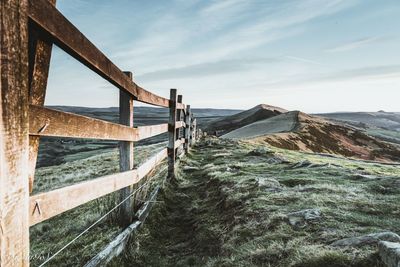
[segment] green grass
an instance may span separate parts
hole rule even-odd
[[[43,222],[31,227],[30,231],[31,253],[31,266],[37,266],[74,238],[109,210],[120,201],[118,192],[116,192],[95,200]],[[108,152],[104,152],[91,157],[65,163],[57,166],[38,168],[36,172],[33,195],[34,194],[51,190],[109,174],[116,173],[119,171],[119,162],[118,151],[115,149]],[[123,230],[117,225],[118,215],[118,211],[115,211],[103,221],[96,226],[51,261],[47,266],[82,266],[94,256],[98,253]],[[139,165],[152,155],[167,145],[164,143],[147,146],[135,147],[135,164]],[[154,185],[159,183],[159,181],[165,178],[166,172],[164,163],[150,179],[148,185],[141,190],[150,192]]]
[[[392,130],[387,130],[379,128],[370,128],[372,129],[367,129],[367,134],[384,140],[390,142],[398,144],[400,144],[400,132]]]
[[[375,246],[367,246],[356,248],[339,248],[330,246],[331,243],[342,238],[350,237],[382,231],[400,232],[400,167],[338,158],[333,158],[274,148],[261,144],[207,138],[199,143],[188,157],[183,158],[178,171],[177,181],[166,186],[162,191],[145,225],[131,241],[124,255],[113,261],[109,266],[316,266],[361,266],[365,267],[382,266]],[[308,208],[319,208],[322,213],[322,218],[301,228],[295,228],[288,224],[286,214]],[[196,169],[185,170],[184,166],[198,167]]]

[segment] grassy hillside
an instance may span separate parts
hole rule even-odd
[[[31,256],[31,266],[38,266],[48,258],[74,238],[118,203],[120,201],[118,192],[103,197],[66,212],[30,228]],[[107,152],[102,153],[82,159],[72,161],[55,166],[38,168],[36,171],[33,195],[34,194],[58,188],[110,174],[119,172],[119,162],[118,151],[114,149]],[[106,219],[102,221],[60,254],[49,263],[48,266],[82,266],[99,252],[123,230],[117,225],[118,217],[118,211],[114,211]],[[164,143],[139,147],[135,147],[135,164],[139,165],[152,155],[167,145]],[[143,191],[150,190],[154,187],[153,183],[158,183],[165,178],[166,172],[165,163],[151,178]]]
[[[255,142],[264,142],[277,147],[308,152],[325,153],[334,154],[371,160],[386,161],[400,161],[400,151],[399,147],[377,139],[370,136],[360,129],[340,123],[330,121],[318,116],[313,116],[297,111],[288,112],[263,120],[252,123],[230,132],[222,136],[222,138],[239,139],[251,139]],[[389,138],[396,138],[396,135]],[[385,132],[386,137],[389,134]]]
[[[114,141],[83,139],[61,138],[54,138],[42,137],[40,144],[37,167],[43,167],[56,165],[90,157],[101,153],[110,151],[116,148],[118,143]],[[148,107],[134,107],[134,126],[141,126],[168,123],[168,109],[164,108]],[[55,109],[113,122],[118,124],[119,118],[118,108],[114,107],[106,108],[94,108],[65,106],[49,106],[49,108]],[[198,121],[198,125],[200,128],[210,121],[223,116],[229,116],[240,112],[239,110],[221,109],[204,109],[194,109],[192,110]],[[147,145],[162,142],[167,140],[167,134],[163,134],[135,143],[138,145]]]
[[[298,111],[294,111],[290,112],[287,112],[264,120],[260,120],[250,124],[244,126],[238,129],[232,131],[222,136],[222,138],[241,139],[248,139],[266,135],[284,132],[290,132],[294,131],[298,128],[299,124],[298,117]]]
[[[321,156],[240,141],[207,138],[199,143],[189,157],[183,159],[179,168],[177,181],[163,190],[144,227],[130,242],[130,249],[125,251],[125,255],[114,261],[110,266],[283,266],[326,267],[355,266],[362,267],[383,266],[377,253],[376,242],[357,246],[333,246],[333,242],[345,238],[385,231],[400,233],[400,166],[388,165]],[[291,213],[312,208],[316,213],[312,218],[304,219],[293,217]]]
[[[382,111],[378,112],[337,112],[333,113],[317,114],[318,115],[327,118],[341,121],[349,123],[355,126],[371,126],[391,130],[396,131],[400,131],[400,113],[394,112],[387,112]]]
[[[273,117],[283,113],[287,112],[287,110],[281,108],[263,104],[261,104],[251,109],[229,116],[227,116],[210,121],[203,130],[204,130],[212,134],[217,133],[218,137],[219,136],[257,121]]]

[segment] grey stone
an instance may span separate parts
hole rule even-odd
[[[330,163],[318,164],[314,163],[310,165],[309,164],[308,168],[312,168],[323,167],[331,167]]]
[[[294,212],[287,214],[287,219],[288,217],[289,224],[295,227],[305,227],[308,221],[313,221],[317,220],[321,218],[321,211],[318,209],[307,209],[295,212]]]
[[[198,167],[188,166],[184,166],[183,169],[183,171],[188,172],[190,172],[195,171],[200,169]]]
[[[291,168],[294,169],[306,167],[308,167],[313,164],[308,160],[304,160],[299,162],[294,164]]]
[[[257,148],[249,152],[248,155],[255,156],[265,156],[270,154],[274,154],[275,153],[271,150],[265,147],[257,147]]]
[[[400,236],[392,232],[382,232],[378,233],[375,233],[362,236],[356,237],[347,238],[336,241],[331,244],[333,246],[343,246],[354,247],[358,247],[366,245],[371,245],[376,244],[380,241],[400,242]]]
[[[378,177],[373,175],[367,174],[363,174],[357,173],[359,174],[354,174],[350,176],[350,179],[353,180],[378,180],[382,179],[382,177]]]
[[[276,156],[271,157],[266,160],[267,163],[271,164],[275,164],[290,163],[290,161],[289,161],[285,158],[279,155],[274,155]]]
[[[385,241],[380,241],[378,244],[379,254],[383,262],[389,267],[400,267],[400,243],[389,242]]]
[[[273,178],[258,177],[257,180],[259,186],[268,187],[280,187],[280,182]]]

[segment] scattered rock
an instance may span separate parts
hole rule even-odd
[[[308,160],[303,160],[290,166],[291,169],[304,168],[312,168],[325,167],[329,167],[329,168],[333,166],[338,167],[342,167],[339,165],[337,165],[329,163],[313,163]]]
[[[334,240],[337,235],[338,229],[334,228],[322,228],[320,232],[319,233],[319,238],[324,242],[328,242]]]
[[[265,188],[266,191],[275,193],[276,192],[280,192],[284,189],[281,188],[281,184],[276,179],[272,178],[258,177],[257,180],[258,186],[261,187]]]
[[[287,219],[288,217],[289,224],[295,227],[305,227],[307,224],[307,222],[313,221],[317,220],[321,218],[321,211],[318,209],[306,209],[304,210],[303,210],[287,214]]]
[[[279,181],[275,180],[277,179],[272,178],[258,177],[257,180],[259,186],[268,187],[279,187],[281,186],[279,182]]]
[[[273,154],[275,153],[271,150],[265,147],[257,147],[257,148],[249,152],[248,155],[253,156],[264,156],[272,154]]]
[[[378,243],[379,253],[379,254],[383,262],[389,267],[400,267],[400,243],[389,242],[385,241],[381,241]]]
[[[310,165],[309,164],[308,168],[312,168],[323,167],[331,167],[330,163],[318,164],[314,163]]]
[[[271,164],[275,164],[290,163],[290,161],[289,161],[285,158],[281,156],[277,155],[276,155],[272,157],[271,157],[266,160],[267,163]]]
[[[375,233],[357,237],[346,238],[341,240],[336,241],[331,244],[331,246],[343,246],[354,247],[358,247],[366,245],[371,245],[376,244],[380,241],[400,242],[400,236],[392,232],[382,232],[378,233]]]
[[[227,172],[236,173],[240,172],[240,168],[239,166],[231,165],[233,166],[228,166],[226,169]]]
[[[292,169],[303,168],[303,167],[307,167],[313,164],[308,160],[304,160],[299,162],[291,166]]]
[[[378,180],[383,178],[375,176],[374,175],[360,174],[359,174],[354,174],[349,177],[352,180]]]

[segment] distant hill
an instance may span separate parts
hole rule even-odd
[[[236,139],[249,139],[270,134],[295,131],[295,130],[299,125],[298,119],[298,115],[299,111],[291,111],[272,117],[268,119],[262,120],[249,124],[238,129],[232,131],[220,137],[223,138]]]
[[[118,142],[109,140],[75,139],[71,138],[41,137],[37,167],[56,165],[75,160],[84,158],[114,149],[118,146]],[[119,107],[100,108],[96,108],[69,106],[46,106],[49,108],[64,111],[113,122],[118,123],[119,119]],[[152,125],[166,123],[168,122],[169,110],[165,108],[134,106],[134,126]],[[212,109],[203,108],[199,109],[191,109],[197,119],[199,127],[201,128],[209,121],[224,116],[229,116],[240,112],[240,110],[220,109]],[[136,142],[135,146],[145,145],[162,142],[168,140],[167,132],[154,137]]]
[[[49,108],[78,114],[105,120],[116,122],[118,122],[119,114],[119,107],[97,108],[82,107],[70,106],[46,106]],[[169,111],[167,108],[151,107],[137,106],[139,107],[134,106],[134,123],[137,123],[139,125],[146,125],[148,120],[158,120],[168,122]],[[241,112],[243,110],[227,109],[199,108],[193,108],[192,111],[195,117],[199,119],[201,124],[203,120],[208,121],[211,119],[228,116]]]
[[[400,151],[398,147],[382,141],[368,135],[356,128],[333,122],[317,116],[313,116],[297,111],[293,111],[252,123],[223,135],[222,138],[237,139],[250,139],[257,142],[266,142],[276,147],[307,152],[336,154],[351,157],[355,157],[368,160],[389,161],[400,161]]]
[[[326,118],[333,120],[341,121],[359,127],[376,127],[396,131],[400,131],[400,113],[394,112],[389,112],[380,111],[376,112],[340,112],[320,114],[314,114]]]
[[[220,135],[224,134],[231,131],[260,120],[266,119],[288,112],[287,110],[281,108],[268,105],[264,104],[261,104],[256,106],[251,109],[229,116],[210,121],[206,126],[205,131],[212,134],[216,132]]]

